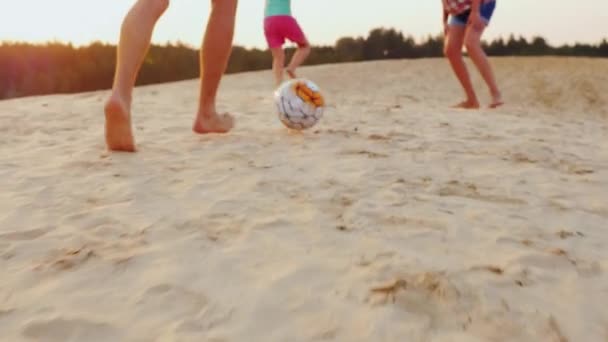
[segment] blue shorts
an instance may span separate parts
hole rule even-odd
[[[480,8],[480,13],[481,17],[488,25],[495,9],[496,5],[496,0],[487,2],[483,3]],[[466,26],[469,20],[470,15],[472,10],[468,10],[463,13],[458,15],[452,15],[449,22],[449,26]]]

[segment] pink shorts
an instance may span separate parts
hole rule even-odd
[[[266,17],[264,21],[264,32],[269,48],[277,48],[282,47],[286,40],[286,39],[295,43],[300,47],[307,46],[308,42],[300,26],[294,17],[286,15],[279,16],[274,16]]]

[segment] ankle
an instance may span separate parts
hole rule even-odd
[[[114,89],[116,90],[113,90],[110,97],[110,101],[117,101],[128,107],[130,107],[130,106],[132,102],[132,94],[129,92],[123,91],[119,89]]]
[[[479,102],[477,98],[475,97],[467,97],[467,99],[465,101],[466,103],[471,104],[478,104]]]
[[[199,108],[198,112],[198,116],[203,118],[207,118],[212,117],[216,115],[216,110],[215,105],[201,105]]]

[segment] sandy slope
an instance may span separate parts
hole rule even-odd
[[[307,68],[301,72],[323,86],[331,108],[317,128],[302,135],[286,133],[275,116],[270,95],[271,75],[267,72],[227,76],[222,87],[222,108],[236,113],[239,125],[230,135],[200,137],[189,133],[198,88],[195,81],[139,88],[136,92],[135,119],[140,153],[133,155],[103,153],[101,106],[107,92],[19,99],[0,103],[0,329],[3,341],[583,341],[608,341],[608,60],[544,59],[495,59],[509,105],[497,111],[462,112],[445,109],[461,94],[444,60],[401,61]],[[402,279],[394,300],[369,290]]]

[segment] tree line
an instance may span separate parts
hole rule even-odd
[[[112,83],[116,56],[116,46],[97,42],[81,47],[60,43],[34,44],[5,42],[0,45],[0,100],[25,96],[64,93],[70,93],[109,89]],[[367,37],[345,37],[340,39],[332,46],[313,46],[307,65],[392,59],[442,57],[443,36],[430,36],[420,42],[394,29],[378,28],[370,31]],[[141,85],[175,81],[196,78],[199,73],[198,50],[181,43],[161,45],[153,45],[147,55],[137,80],[137,85]],[[543,56],[608,57],[608,39],[595,44],[580,44],[557,46],[552,46],[542,37],[527,38],[511,36],[505,39],[500,38],[484,43],[487,53],[492,56]],[[271,54],[266,50],[234,46],[226,73],[234,73],[270,69],[272,64]],[[293,53],[293,49],[287,49],[288,57]]]

